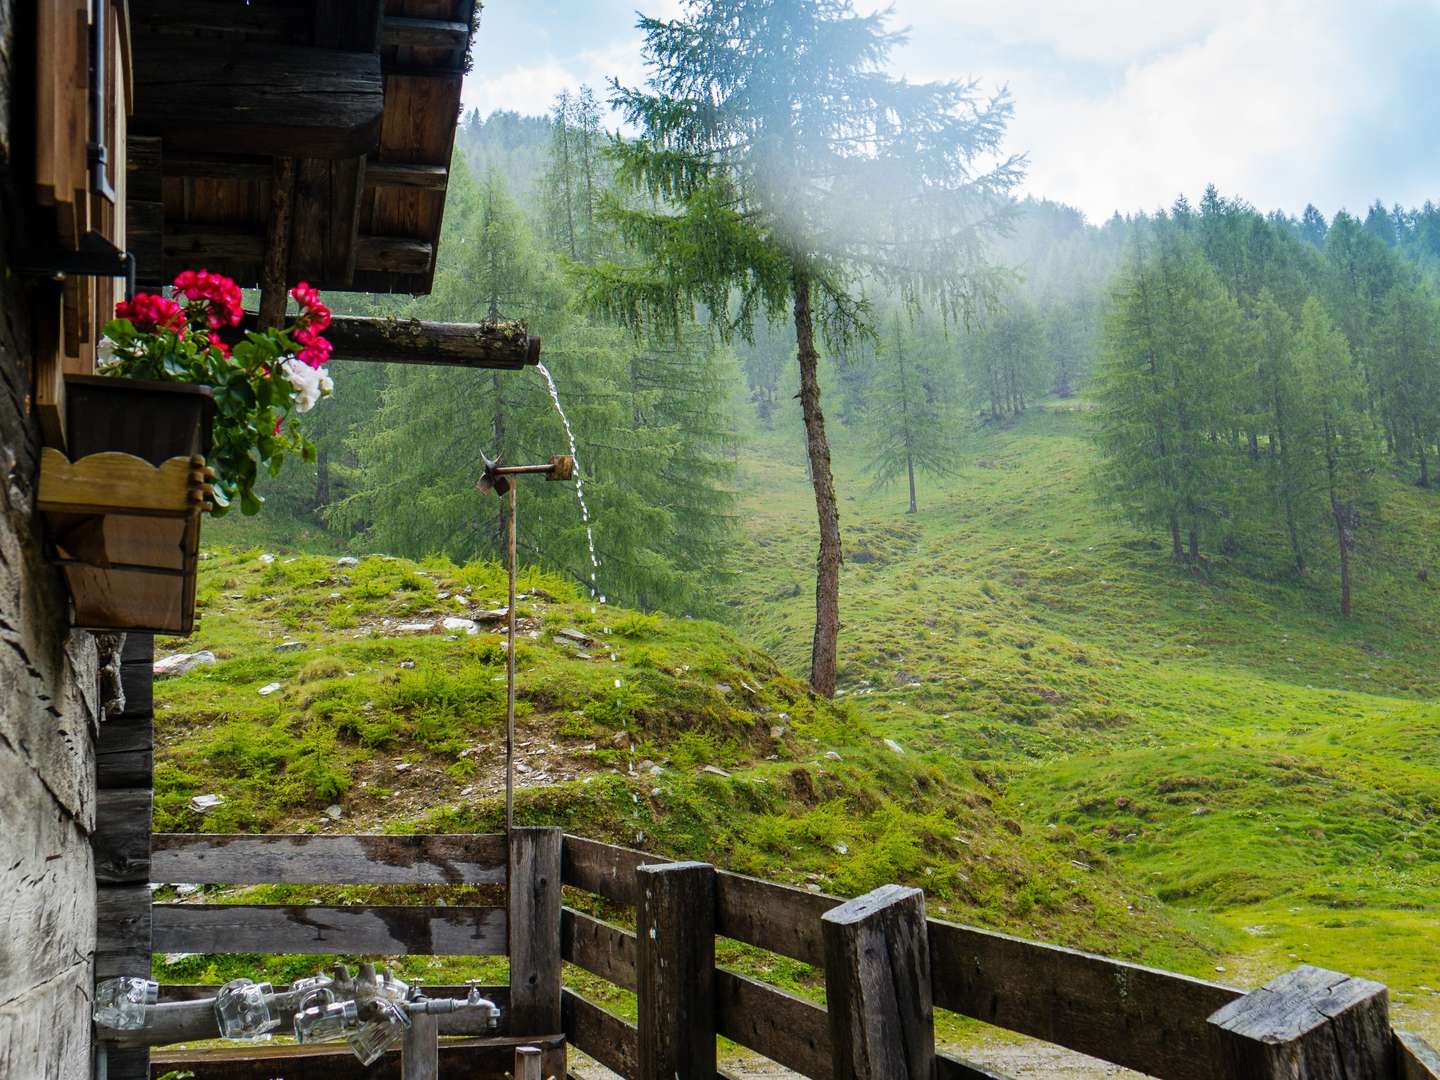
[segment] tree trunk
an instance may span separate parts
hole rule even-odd
[[[1169,526],[1172,542],[1172,557],[1177,562],[1183,561],[1184,555],[1178,518],[1173,512],[1169,519]]]
[[[1417,449],[1419,468],[1418,486],[1422,488],[1430,488],[1430,480],[1427,449],[1423,440],[1417,440]]]
[[[320,447],[317,452],[316,465],[316,484],[314,496],[314,509],[320,511],[330,504],[331,498],[331,488],[328,461],[329,456],[327,447]]]
[[[815,346],[811,296],[811,280],[804,270],[798,268],[793,272],[794,314],[800,375],[800,391],[812,485],[815,493],[820,539],[817,563],[816,598],[816,619],[812,648],[811,688],[818,694],[833,698],[835,686],[839,616],[839,584],[842,553],[837,504],[831,466],[831,459],[820,402],[818,375],[818,353]]]
[[[1342,617],[1349,618],[1351,614],[1351,587],[1349,542],[1344,511],[1332,495],[1332,511],[1335,521],[1341,573],[1341,599],[1340,604]]]
[[[913,456],[907,450],[907,471],[909,486],[909,504],[908,513],[913,514],[917,513],[917,503],[915,473],[913,460]]]
[[[1199,562],[1198,539],[1198,535],[1196,530],[1192,528],[1188,534],[1188,561],[1193,564]]]
[[[1248,433],[1248,447],[1249,457],[1252,462],[1258,461],[1260,456],[1258,441],[1258,435],[1254,430]]]

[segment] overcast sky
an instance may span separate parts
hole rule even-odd
[[[1098,222],[1115,210],[1156,209],[1185,191],[1194,201],[1208,181],[1266,210],[1278,207],[1296,214],[1311,200],[1325,212],[1362,209],[1376,198],[1411,206],[1440,195],[1440,0],[993,0],[894,0],[892,26],[911,29],[911,41],[893,56],[893,71],[915,81],[974,76],[988,89],[1008,86],[1015,104],[1010,147],[1030,157],[1025,191],[1076,205]],[[654,15],[676,14],[677,0],[487,0],[465,95],[466,107],[544,113],[557,91],[585,82],[602,91],[611,75],[630,85],[644,80],[635,9]],[[883,5],[857,0],[856,9],[866,13]]]

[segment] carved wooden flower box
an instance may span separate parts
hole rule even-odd
[[[208,388],[183,384],[72,375],[66,381],[70,455],[50,446],[43,451],[37,503],[72,594],[74,625],[88,629],[133,630],[185,635],[193,629],[200,528],[213,476],[205,465],[214,405]]]

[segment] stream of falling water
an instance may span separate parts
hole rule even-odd
[[[576,441],[571,425],[561,404],[556,384],[550,372],[543,363],[537,362],[536,368],[546,381],[550,397],[566,431],[574,466],[576,493],[587,538],[589,559],[591,563],[590,578],[590,595],[601,604],[606,604],[606,597],[598,592],[598,572],[600,565],[596,550],[584,488],[583,472],[580,466]]]

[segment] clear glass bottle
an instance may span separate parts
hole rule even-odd
[[[158,982],[136,977],[115,977],[103,981],[96,986],[93,1018],[96,1023],[113,1030],[130,1031],[143,1029],[146,1022],[146,1007],[158,1001]]]
[[[359,1027],[358,1007],[353,1000],[344,1000],[308,1007],[295,1015],[294,1026],[296,1041],[302,1044],[336,1041],[346,1038]]]
[[[365,1021],[347,1040],[353,1052],[362,1065],[368,1066],[381,1057],[386,1050],[400,1043],[411,1024],[408,1014],[401,1006],[385,997],[374,997],[366,1004],[363,1010]]]
[[[272,988],[270,983],[257,984],[246,978],[238,978],[222,986],[216,997],[215,1009],[221,1038],[254,1041],[270,1040],[270,1032],[280,1026],[280,1019],[272,1014],[269,1001]]]

